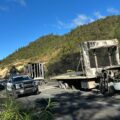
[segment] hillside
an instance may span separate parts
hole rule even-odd
[[[81,41],[88,40],[108,39],[117,38],[119,41],[120,39],[120,16],[111,16],[104,19],[101,19],[89,24],[81,26],[78,26],[78,27],[67,34],[63,35],[64,36],[55,35],[49,34],[51,35],[44,36],[31,43],[27,46],[19,49],[12,54],[8,56],[8,57],[1,61],[0,66],[1,69],[5,68],[7,66],[11,66],[9,65],[20,63],[20,65],[25,64],[30,61],[32,62],[39,61],[46,63],[46,67],[47,75],[52,75],[62,73],[69,69],[77,70],[76,69],[79,58],[79,44]]]

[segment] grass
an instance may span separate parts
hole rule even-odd
[[[45,108],[39,109],[39,111],[38,111],[34,108],[24,109],[20,106],[22,106],[21,103],[16,102],[16,100],[9,96],[7,96],[7,98],[0,103],[0,120],[53,120],[54,118],[52,113],[51,110],[52,105],[53,105],[50,99],[48,100],[47,105]]]

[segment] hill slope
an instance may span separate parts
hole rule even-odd
[[[79,58],[79,49],[78,44],[82,41],[86,40],[109,39],[116,38],[120,40],[120,16],[113,16],[102,19],[101,19],[87,25],[81,26],[78,27],[67,34],[63,35],[65,36],[51,35],[44,36],[29,44],[28,46],[21,48],[12,54],[10,55],[1,62],[0,67],[11,65],[21,61],[20,65],[21,64],[25,63],[23,62],[36,61],[41,61],[46,63],[47,69],[47,74],[50,75],[56,74],[64,72],[68,69],[72,69],[75,70],[77,66]]]

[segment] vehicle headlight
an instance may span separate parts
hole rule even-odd
[[[18,89],[20,88],[20,84],[15,84],[15,88]]]
[[[20,86],[22,89],[24,87],[23,83],[21,83]]]
[[[37,86],[38,84],[38,82],[37,81],[32,82],[35,83],[33,84]]]
[[[16,89],[18,89],[23,88],[23,84],[15,84]]]

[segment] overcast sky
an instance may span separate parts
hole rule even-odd
[[[27,45],[30,42],[35,40],[39,37],[48,34],[52,33],[55,34],[59,34],[61,35],[68,32],[72,29],[79,25],[81,25],[95,21],[97,19],[104,18],[107,16],[114,15],[118,15],[120,12],[120,1],[118,0],[0,0],[0,59],[4,58],[16,50],[20,47]]]

